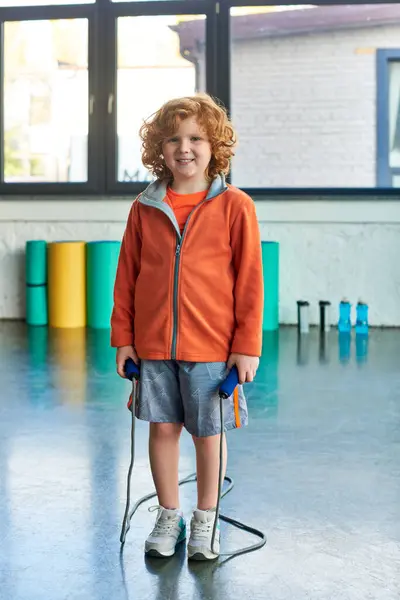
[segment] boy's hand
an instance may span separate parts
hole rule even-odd
[[[117,372],[120,377],[126,378],[125,371],[124,372],[125,363],[128,358],[132,358],[136,365],[140,364],[139,363],[139,359],[137,354],[133,346],[129,345],[127,346],[119,347],[117,350],[116,356]]]
[[[229,358],[227,365],[230,370],[235,364],[237,368],[239,376],[239,383],[242,384],[246,382],[252,382],[256,374],[259,363],[259,358],[236,353],[232,353]]]

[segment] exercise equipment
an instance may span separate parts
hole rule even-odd
[[[33,286],[26,285],[26,321],[29,326],[46,326],[48,323],[47,296],[47,285]]]
[[[43,240],[30,240],[26,242],[25,263],[26,281],[27,285],[44,285],[47,281],[47,242]]]
[[[263,547],[266,543],[266,536],[263,532],[223,515],[219,513],[220,504],[220,500],[234,488],[234,482],[232,478],[225,476],[224,480],[228,482],[228,488],[222,493],[222,481],[224,418],[224,414],[223,401],[230,397],[239,382],[239,378],[237,368],[233,367],[230,371],[227,377],[220,386],[219,391],[221,428],[219,460],[219,470],[218,497],[212,537],[211,548],[213,552],[218,518],[240,529],[259,537],[261,541],[241,549],[227,553],[219,553],[219,556],[232,557],[257,550]],[[130,522],[132,517],[140,505],[152,498],[158,495],[155,493],[149,494],[139,499],[130,511],[131,478],[134,462],[135,434],[135,418],[134,401],[137,391],[137,385],[140,375],[140,367],[134,363],[133,359],[128,359],[125,364],[125,376],[133,382],[133,391],[129,398],[128,407],[132,414],[131,435],[131,458],[127,478],[127,491],[126,506],[121,530],[120,539],[122,549],[125,543],[126,536],[130,528]],[[197,480],[196,473],[194,473],[179,481],[179,485]]]
[[[48,325],[47,288],[47,243],[42,240],[30,240],[26,242],[25,257],[26,304],[26,321],[28,325],[37,326]]]
[[[113,291],[121,243],[117,241],[94,241],[87,243],[86,283],[87,297],[87,325],[92,328],[99,329],[108,329],[110,326],[110,322],[113,305]]]
[[[264,283],[264,295],[263,318],[263,331],[269,331],[279,329],[279,244],[276,242],[264,241],[261,243],[262,249],[263,279]]]
[[[328,301],[319,301],[320,315],[320,329],[321,333],[324,332],[329,332],[330,330],[331,319],[330,312],[331,303]]]
[[[309,333],[309,302],[300,300],[297,303],[298,328],[300,334]]]
[[[362,301],[358,301],[356,308],[356,318],[355,331],[357,335],[368,335],[368,305]]]
[[[57,328],[78,328],[86,326],[86,268],[85,251],[86,243],[79,241],[53,242],[48,244],[48,291],[49,313],[49,326]]]
[[[349,333],[351,330],[351,306],[350,302],[345,299],[340,302],[339,309],[339,315],[338,328],[339,332],[344,333]]]

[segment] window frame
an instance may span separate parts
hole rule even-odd
[[[392,179],[394,175],[400,176],[400,167],[390,167],[389,148],[389,89],[390,85],[389,72],[391,62],[400,62],[400,48],[398,49],[378,49],[376,57],[377,73],[377,110],[376,114],[377,130],[377,141],[376,145],[377,151],[376,171],[377,183],[378,187],[387,188],[398,189],[393,186]]]
[[[153,0],[130,2],[112,2],[108,0],[98,0],[91,4],[14,7],[5,7],[0,10],[0,81],[3,82],[4,64],[4,22],[49,19],[88,18],[88,59],[89,87],[88,110],[90,98],[94,98],[94,112],[89,115],[88,154],[88,181],[80,183],[7,183],[0,180],[0,200],[16,197],[49,197],[62,196],[72,200],[78,200],[83,197],[97,199],[111,196],[134,196],[146,188],[147,182],[118,182],[117,177],[116,152],[117,144],[116,115],[117,45],[116,30],[117,18],[127,16],[146,16],[192,14],[206,15],[206,88],[208,93],[220,99],[230,113],[231,105],[230,82],[230,11],[231,7],[294,4],[290,1],[242,0]],[[319,197],[338,199],[365,200],[366,196],[372,199],[383,196],[400,199],[399,189],[379,184],[377,179],[377,186],[372,188],[353,187],[349,188],[294,188],[242,188],[255,199],[280,199],[285,197],[315,199]],[[4,153],[3,142],[4,94],[3,86],[0,87],[0,172],[3,172]],[[348,4],[346,0],[327,1],[319,0],[313,4],[320,6]],[[363,0],[352,0],[350,4],[385,4],[384,0],[367,1]],[[113,112],[109,114],[107,108],[109,94],[113,94]],[[382,131],[377,122],[377,146],[382,143]],[[389,50],[377,50],[377,60],[383,60],[383,51],[390,54]]]
[[[4,26],[5,22],[72,19],[87,19],[88,23],[88,114],[90,98],[96,98],[97,72],[96,63],[100,62],[95,48],[96,4],[83,4],[81,5],[72,5],[4,8],[1,13],[0,22],[0,81],[3,82],[4,70]],[[97,125],[98,121],[96,111],[88,115],[88,156],[87,173],[88,177],[86,182],[24,182],[10,183],[0,179],[0,196],[14,195],[55,194],[71,194],[94,193],[98,190],[97,174],[98,148],[98,137],[99,131]],[[4,86],[0,85],[0,175],[4,176]]]

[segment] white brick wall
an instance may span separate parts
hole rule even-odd
[[[400,326],[400,203],[375,199],[360,201],[337,201],[320,199],[300,201],[296,198],[283,201],[258,201],[256,205],[263,240],[276,240],[281,243],[280,282],[280,322],[285,323],[296,323],[296,299],[308,299],[311,303],[311,321],[318,323],[317,302],[321,299],[331,300],[336,320],[337,303],[345,295],[355,304],[360,297],[370,304],[370,320],[373,325]],[[44,239],[48,241],[60,239],[121,239],[130,205],[130,200],[90,201],[83,199],[68,202],[64,200],[32,201],[15,200],[8,202],[0,200],[0,318],[25,318],[24,256],[25,242],[29,239]]]
[[[245,187],[374,187],[376,183],[376,48],[400,48],[400,25],[313,34],[240,41],[232,43],[232,116],[239,135],[239,145],[233,165],[233,183]]]

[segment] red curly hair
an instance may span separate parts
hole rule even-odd
[[[148,118],[141,127],[139,134],[142,140],[142,163],[159,179],[172,179],[172,174],[166,165],[162,155],[162,148],[164,140],[175,133],[179,123],[187,118],[194,117],[200,126],[206,133],[211,146],[211,152],[212,156],[206,174],[207,178],[211,181],[217,174],[229,172],[231,158],[234,154],[234,148],[236,144],[236,134],[228,118],[226,111],[210,96],[206,94],[198,94],[193,96],[178,98],[167,102],[155,113]]]

